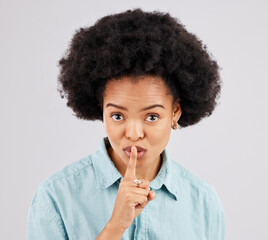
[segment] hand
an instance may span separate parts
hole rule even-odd
[[[136,170],[137,154],[137,150],[134,145],[131,149],[131,154],[124,177],[119,186],[115,204],[112,216],[110,221],[116,223],[122,229],[127,229],[131,224],[134,218],[136,218],[142,211],[148,203],[150,201],[154,199],[156,195],[154,191],[150,191],[149,185],[149,181],[144,179],[140,179],[142,182],[138,188],[136,184],[133,180],[136,179]]]

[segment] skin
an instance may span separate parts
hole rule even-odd
[[[135,169],[136,178],[145,179],[149,182],[155,178],[160,169],[162,164],[160,155],[167,145],[170,137],[171,127],[174,123],[178,121],[182,112],[178,98],[173,106],[173,96],[169,94],[169,90],[161,77],[146,75],[147,76],[137,77],[135,80],[131,77],[125,76],[118,79],[110,79],[106,85],[103,97],[103,124],[111,145],[108,151],[109,156],[122,176],[124,176],[130,159],[124,153],[123,148],[130,146],[140,146],[148,150],[141,159],[137,159]],[[157,107],[148,110],[142,111],[142,109],[155,104],[160,104],[165,108]],[[127,109],[123,109],[112,106],[105,106],[110,103]]]

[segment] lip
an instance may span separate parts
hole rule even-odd
[[[137,160],[142,158],[146,152],[147,151],[141,151],[137,152]],[[129,159],[131,155],[131,152],[126,150],[124,150],[124,152]]]
[[[143,157],[147,150],[139,146],[135,146],[137,149],[137,159],[139,159]],[[131,146],[129,146],[123,149],[123,150],[128,158],[130,158],[131,152]]]
[[[146,152],[147,150],[139,146],[134,146],[136,147],[138,152],[142,151]],[[131,147],[133,146],[128,146],[123,149],[125,152],[125,150],[131,152]]]

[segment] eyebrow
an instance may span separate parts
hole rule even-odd
[[[113,107],[127,111],[129,110],[125,107],[117,105],[112,103],[108,103],[107,105],[106,103],[106,108],[110,106]],[[149,106],[142,109],[141,110],[141,111],[145,111],[153,108],[159,107],[165,109],[163,105],[159,104],[155,104],[150,106]]]

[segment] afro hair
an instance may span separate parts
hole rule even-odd
[[[139,8],[105,16],[96,21],[95,25],[76,30],[67,50],[64,55],[59,61],[60,72],[58,78],[58,90],[62,97],[67,97],[67,106],[73,110],[77,118],[88,120],[103,120],[103,95],[107,81],[112,78],[117,78],[121,76],[139,76],[146,75],[161,76],[165,82],[173,96],[173,100],[179,99],[182,113],[178,123],[181,128],[195,124],[205,117],[210,116],[214,109],[221,90],[221,81],[219,73],[219,67],[216,61],[199,38],[195,34],[189,33],[177,18],[172,18],[170,14],[157,11],[145,12]]]

